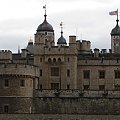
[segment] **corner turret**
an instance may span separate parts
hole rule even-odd
[[[119,54],[120,52],[120,28],[118,22],[119,22],[118,15],[118,9],[116,12],[117,18],[116,22],[118,23],[116,24],[115,28],[112,29],[111,34],[111,47],[112,53]]]

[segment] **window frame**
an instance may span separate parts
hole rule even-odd
[[[8,104],[4,104],[3,107],[3,113],[9,113],[9,105]]]
[[[57,89],[59,89],[60,85],[59,83],[51,83],[51,88],[52,90]]]
[[[20,79],[20,87],[25,87],[25,80],[24,79]]]
[[[90,70],[83,70],[83,78],[86,79],[90,79]]]
[[[40,69],[40,77],[42,77],[42,69]]]
[[[10,83],[9,84],[9,79],[4,79],[4,87],[7,88],[9,87]]]
[[[67,77],[70,77],[70,69],[67,69]]]
[[[60,71],[59,67],[51,67],[51,76],[54,77],[59,77],[60,75]]]
[[[105,70],[99,70],[99,79],[105,79]]]
[[[116,79],[120,79],[120,70],[114,70],[114,78]]]

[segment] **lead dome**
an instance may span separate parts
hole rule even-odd
[[[116,20],[117,24],[116,24],[115,28],[112,29],[111,34],[112,35],[120,35],[120,28],[118,24],[119,20]]]
[[[48,23],[46,19],[47,15],[45,14],[44,16],[45,18],[42,24],[39,25],[37,29],[37,32],[43,31],[47,31],[52,32],[54,31],[52,25]]]
[[[66,40],[63,36],[63,32],[61,32],[61,36],[58,40],[57,44],[67,44],[66,41]]]

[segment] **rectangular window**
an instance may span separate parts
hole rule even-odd
[[[114,71],[115,75],[115,79],[120,79],[120,70],[116,70]]]
[[[40,69],[40,76],[42,76],[42,69]]]
[[[4,113],[8,113],[9,111],[9,106],[8,105],[4,105],[3,110]]]
[[[25,87],[25,80],[20,80],[20,87]]]
[[[70,89],[70,85],[67,85],[67,89]]]
[[[70,77],[70,70],[68,68],[67,73],[67,77]]]
[[[105,90],[105,85],[99,85],[99,90]]]
[[[51,89],[59,89],[59,83],[51,83]]]
[[[42,62],[42,58],[40,58],[40,62]]]
[[[83,74],[84,79],[90,79],[90,70],[85,70],[84,69]]]
[[[105,79],[105,70],[100,70],[99,73],[99,79]]]
[[[90,86],[88,85],[84,85],[84,90],[89,90],[90,88]]]
[[[42,89],[42,84],[40,84],[40,89]]]
[[[69,63],[69,59],[68,57],[68,61]]]
[[[9,81],[10,80],[6,79],[4,81],[4,87],[9,87]]]
[[[59,76],[59,68],[57,67],[51,67],[51,76]]]

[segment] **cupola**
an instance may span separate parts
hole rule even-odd
[[[118,19],[118,8],[115,14],[116,16],[117,14],[117,21],[116,19],[117,24],[116,24],[115,28],[113,28],[111,32],[111,36],[115,36],[115,35],[119,36],[120,34],[120,28],[118,24],[119,20]]]
[[[119,20],[117,19],[116,21],[117,23],[115,27],[115,28],[112,29],[111,34],[112,36],[116,35],[120,35],[120,28],[118,24]]]
[[[44,19],[43,23],[38,26],[37,31],[38,32],[44,31],[42,32],[46,31],[50,32],[54,32],[52,25],[48,23],[46,17],[47,17],[46,13],[46,5],[42,7],[45,9],[45,11]]]
[[[57,44],[60,45],[66,45],[66,43],[67,45],[66,40],[63,36],[63,32],[62,27],[63,29],[62,25],[62,21],[60,25],[61,27],[61,36],[58,40]]]

